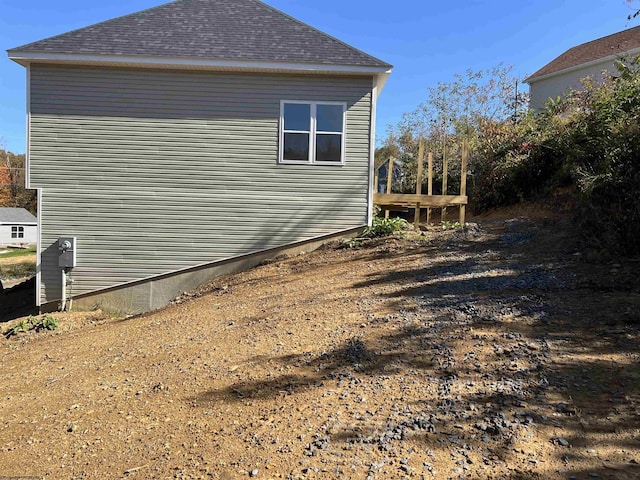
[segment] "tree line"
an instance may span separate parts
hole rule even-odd
[[[0,207],[21,207],[26,209],[35,215],[37,208],[37,190],[25,189],[26,170],[26,160],[24,154],[15,154],[4,149],[0,149]]]
[[[585,78],[582,88],[561,98],[551,99],[540,112],[528,109],[528,98],[518,87],[522,81],[511,75],[512,68],[502,65],[486,70],[456,75],[454,80],[429,89],[427,99],[413,111],[406,113],[398,124],[389,127],[383,146],[376,151],[377,163],[391,155],[402,160],[403,179],[393,188],[410,192],[415,188],[417,146],[420,138],[426,139],[428,150],[434,152],[436,171],[441,167],[443,155],[458,156],[462,139],[468,140],[470,151],[467,183],[471,209],[476,212],[526,201],[544,200],[559,189],[572,191],[575,203],[575,224],[586,245],[603,252],[627,255],[640,255],[640,147],[640,60],[620,58],[617,63],[617,72],[597,84]],[[456,191],[460,173],[450,169],[452,191]]]

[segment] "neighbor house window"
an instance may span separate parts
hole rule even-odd
[[[24,227],[20,226],[12,226],[11,229],[11,238],[24,238]]]
[[[346,103],[332,102],[281,101],[280,153],[279,158],[281,162],[287,163],[344,164],[344,154],[346,114]]]

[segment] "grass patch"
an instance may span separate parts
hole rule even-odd
[[[36,245],[23,249],[10,249],[4,253],[0,253],[0,259],[11,258],[25,256],[32,255],[36,254]]]
[[[35,275],[36,271],[36,265],[35,261],[25,261],[4,265],[0,265],[0,278],[7,279],[12,278],[16,278],[27,277]]]

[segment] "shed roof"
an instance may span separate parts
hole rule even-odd
[[[29,212],[23,208],[18,208],[0,207],[0,222],[5,224],[9,223],[20,224],[26,223],[27,224],[37,224],[37,219]]]
[[[19,53],[40,53],[57,54],[165,57],[316,64],[390,68],[390,65],[308,25],[258,0],[178,0],[168,3],[8,50],[10,58]]]
[[[614,34],[581,44],[568,50],[540,69],[526,79],[527,83],[537,78],[559,72],[569,68],[592,62],[597,60],[615,55],[620,55],[634,49],[640,48],[640,25]]]

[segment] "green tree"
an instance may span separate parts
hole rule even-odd
[[[439,194],[442,177],[442,160],[445,155],[449,158],[459,158],[462,139],[466,140],[469,144],[471,154],[469,168],[472,179],[476,153],[479,148],[479,141],[484,131],[504,122],[515,123],[526,114],[528,106],[528,94],[520,88],[520,80],[512,74],[513,67],[500,64],[492,68],[478,71],[468,70],[462,74],[456,74],[451,82],[440,82],[435,86],[427,89],[427,98],[414,111],[406,113],[398,124],[389,127],[383,148],[378,151],[380,155],[391,153],[402,161],[404,166],[404,190],[413,191],[415,185],[417,145],[420,138],[426,141],[426,149],[434,154],[434,193]],[[451,191],[455,191],[459,181],[459,162],[451,162],[449,166],[450,179],[449,184]]]

